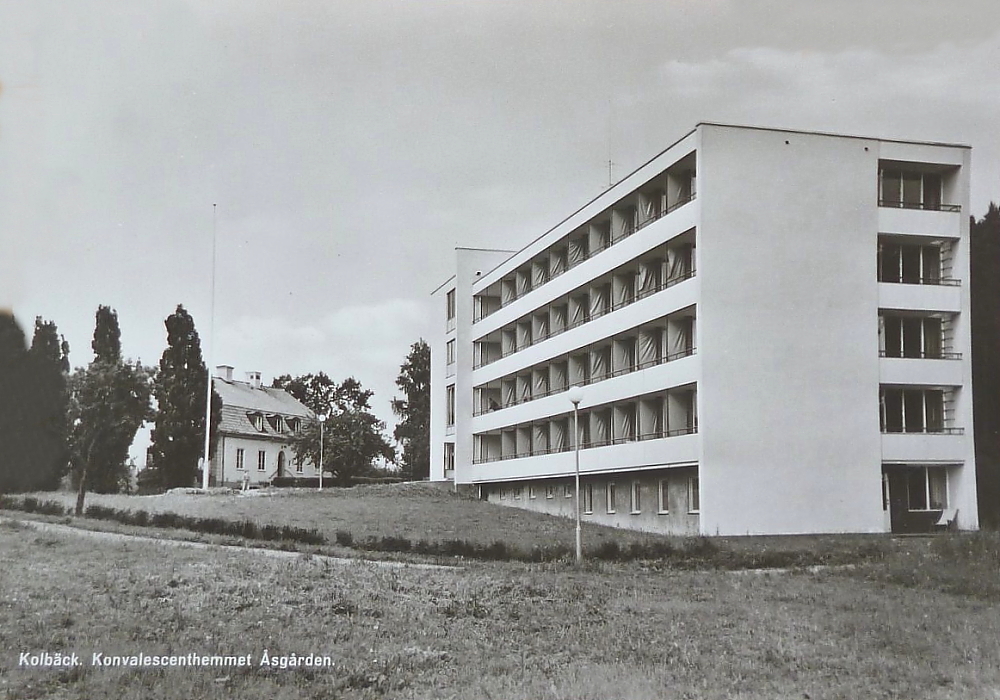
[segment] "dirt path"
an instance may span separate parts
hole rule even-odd
[[[301,561],[311,561],[341,565],[367,565],[386,568],[404,568],[438,570],[453,570],[460,567],[442,565],[390,561],[358,558],[339,557],[256,547],[215,544],[103,531],[89,530],[60,524],[31,520],[23,520],[7,517],[0,517],[0,523],[14,523],[36,531],[83,537],[108,542],[136,542],[178,547],[189,547],[197,549],[218,550],[246,553],[252,553],[275,558],[294,559]]]

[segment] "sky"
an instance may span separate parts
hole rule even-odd
[[[273,376],[323,371],[338,380],[352,375],[374,391],[373,408],[392,430],[394,382],[411,344],[443,320],[429,293],[452,274],[455,246],[519,249],[609,186],[608,160],[617,181],[703,120],[972,145],[972,215],[982,216],[990,200],[1000,201],[1000,4],[993,0],[655,0],[313,0],[87,0],[10,0],[0,4],[0,308],[11,308],[29,337],[35,316],[54,321],[70,343],[72,366],[89,364],[95,311],[103,303],[118,311],[124,354],[155,365],[165,346],[164,319],[181,303],[193,314],[209,362]]]

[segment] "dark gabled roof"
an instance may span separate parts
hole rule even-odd
[[[278,433],[274,428],[273,416],[279,415],[286,420],[290,418],[309,419],[313,418],[313,414],[306,406],[282,389],[263,387],[255,388],[246,382],[231,381],[216,377],[213,381],[213,387],[223,401],[222,418],[219,429],[221,433],[273,439],[288,439],[290,433],[286,427],[284,433]],[[261,414],[263,431],[256,429],[249,418],[253,414]]]

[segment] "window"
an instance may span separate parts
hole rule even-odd
[[[513,498],[516,500],[520,500],[522,496],[522,486],[515,486],[513,489]]]
[[[947,494],[948,490],[947,473],[944,468],[922,467],[910,471],[907,476],[908,510],[913,511],[940,510],[947,508],[948,501]]]
[[[266,467],[266,453],[263,449],[258,452],[258,471],[264,471]]]
[[[658,483],[658,512],[661,514],[665,514],[669,513],[669,494],[668,479],[661,479]]]
[[[607,513],[612,514],[616,512],[616,493],[615,482],[612,481],[607,483],[606,488],[606,497]]]
[[[641,482],[635,479],[632,483],[630,495],[631,495],[631,501],[630,505],[632,514],[637,514],[641,512]]]
[[[546,499],[554,499],[554,486],[550,484],[546,485]]]
[[[944,339],[944,326],[940,317],[895,316],[887,315],[880,317],[880,355],[892,358],[926,358],[941,359]]]
[[[446,306],[447,320],[452,321],[455,319],[456,313],[456,290],[452,289],[446,295]]]
[[[586,514],[593,514],[593,484],[586,484],[583,488],[583,507]]]
[[[444,468],[446,473],[453,470],[455,465],[455,447],[454,443],[444,443]]]
[[[498,488],[498,491],[500,500],[504,500],[505,496],[504,490],[502,486]]]
[[[278,415],[271,416],[271,423],[274,430],[277,434],[283,433],[283,421],[282,417]]]
[[[298,432],[300,425],[299,419],[295,418],[287,418],[286,422],[289,432],[293,433],[293,434]]]
[[[250,421],[253,428],[261,432],[264,432],[264,418],[262,414],[258,413],[248,413],[247,416]]]
[[[573,484],[569,483],[565,483],[563,489],[565,498],[570,498],[574,497],[574,489]]]
[[[236,453],[236,470],[245,470],[245,450],[242,448],[237,448]]]
[[[531,499],[535,499],[536,497],[535,489],[533,484],[529,484],[527,488],[528,492],[528,498]]]
[[[923,172],[888,168],[880,171],[880,206],[940,210],[942,198],[942,178],[940,173]]]
[[[449,365],[454,364],[455,362],[456,340],[452,339],[454,340],[449,340],[446,344],[446,364]]]
[[[450,385],[446,389],[447,403],[446,426],[454,426],[455,422],[455,385]]]
[[[945,402],[944,391],[932,389],[905,389],[889,387],[882,387],[881,392],[880,418],[882,432],[891,433],[938,433],[945,432]]]
[[[695,476],[688,479],[688,493],[689,513],[700,513],[700,494],[699,477]]]

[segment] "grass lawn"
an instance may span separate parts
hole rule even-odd
[[[950,567],[941,554],[965,556],[951,549],[870,564],[847,572],[769,574],[656,570],[636,564],[587,566],[472,563],[458,570],[384,569],[372,564],[328,565],[309,558],[281,561],[246,552],[192,550],[145,543],[115,544],[0,525],[0,697],[13,698],[507,698],[516,699],[681,698],[1000,698],[1000,611],[993,597],[942,592],[934,576],[895,583],[904,568]],[[93,654],[250,654],[250,668],[123,669],[91,667]],[[272,654],[323,654],[334,658],[334,668],[273,669],[257,665],[265,649]],[[18,668],[20,652],[77,652],[84,665],[71,670]],[[983,571],[996,577],[994,560]]]
[[[348,489],[331,488],[319,493],[313,490],[279,489],[252,495],[208,495],[175,493],[152,496],[88,494],[86,504],[136,511],[165,512],[238,521],[248,519],[261,523],[318,529],[332,544],[338,531],[349,531],[357,542],[372,537],[396,536],[414,540],[441,541],[459,539],[487,545],[498,540],[523,551],[560,544],[571,550],[574,545],[574,524],[572,520],[484,502],[427,484],[366,485]],[[850,560],[860,545],[889,550],[895,546],[884,536],[859,536],[828,538],[806,537],[742,538],[712,540],[733,551],[756,550],[806,551],[831,557],[832,561]],[[614,542],[624,547],[632,543],[682,540],[677,538],[613,528],[584,522],[584,550],[594,551],[604,543]],[[57,500],[67,507],[75,505],[75,495],[64,492],[40,492],[32,495],[42,500]]]

